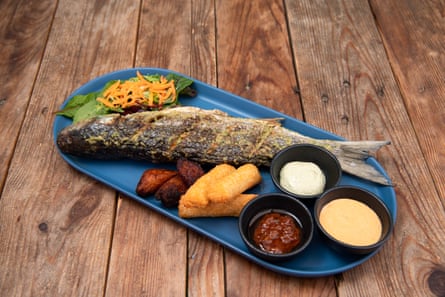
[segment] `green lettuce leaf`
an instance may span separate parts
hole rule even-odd
[[[104,91],[117,81],[113,80],[106,83],[102,90],[86,94],[73,96],[61,111],[56,112],[57,115],[61,115],[73,119],[73,123],[75,123],[88,118],[111,113],[121,113],[126,112],[120,108],[112,109],[107,107],[96,100],[97,98],[102,96]],[[183,95],[192,96],[196,95],[196,91],[190,88],[193,82],[193,80],[171,73],[165,77],[169,80],[174,80],[177,95],[176,98],[172,98],[168,102],[164,103],[164,107],[172,107],[179,104],[178,99],[179,95]],[[143,75],[147,80],[153,82],[160,81],[161,75],[157,74],[153,74],[151,75]],[[128,80],[138,80],[138,77],[133,77]]]
[[[91,100],[93,101],[89,101],[80,107],[74,115],[73,118],[73,123],[76,123],[85,119],[98,116],[101,115],[109,114],[110,113],[110,109],[106,107],[102,104],[95,100]]]

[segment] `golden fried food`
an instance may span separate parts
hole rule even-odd
[[[241,166],[237,169],[231,173],[216,181],[209,189],[207,193],[208,199],[213,202],[225,202],[229,201],[233,199],[248,189],[261,182],[261,175],[259,169],[255,165],[251,164],[246,164]]]
[[[209,185],[214,183],[214,181],[220,179],[236,170],[232,165],[225,164],[221,164],[216,166],[207,173],[199,178],[187,191],[181,198],[182,204],[187,207],[205,207],[209,202],[207,196],[207,192]]]
[[[178,174],[178,172],[173,170],[163,169],[149,169],[144,171],[140,179],[136,188],[136,192],[139,196],[146,197],[153,194],[167,181]]]
[[[201,207],[186,207],[183,203],[182,198],[179,203],[178,209],[178,213],[180,217],[184,218],[207,217],[214,217],[231,216],[238,217],[242,209],[246,204],[257,196],[256,194],[241,194],[227,202],[209,202],[207,206],[203,208]]]
[[[193,183],[195,183],[198,178],[205,174],[205,173],[201,166],[196,162],[182,158],[177,161],[177,162],[176,166],[180,176],[181,176],[189,188]]]
[[[161,185],[161,187],[156,191],[155,196],[156,199],[160,200],[165,207],[170,208],[177,207],[181,196],[183,194],[187,191],[188,187],[180,175],[176,175]]]

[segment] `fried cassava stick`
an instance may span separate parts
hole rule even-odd
[[[213,181],[212,185],[207,191],[207,195],[208,199],[212,202],[225,202],[229,201],[255,185],[261,183],[261,175],[257,167],[252,164],[248,163],[241,166],[231,173],[224,176],[219,180]]]
[[[204,207],[208,205],[209,201],[207,195],[207,191],[210,185],[230,174],[237,170],[232,165],[226,164],[220,164],[216,166],[206,174],[200,177],[188,190],[181,199],[184,206],[189,207]]]
[[[183,218],[208,217],[214,217],[229,216],[238,217],[242,209],[246,204],[257,196],[256,194],[241,194],[226,202],[209,202],[207,206],[203,208],[201,207],[187,207],[183,205],[183,200],[180,200],[178,208],[178,215]]]

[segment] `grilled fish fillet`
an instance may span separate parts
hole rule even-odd
[[[247,163],[252,163],[258,166],[269,165],[274,155],[280,150],[290,145],[300,143],[309,143],[324,147],[336,155],[344,172],[384,185],[390,185],[390,181],[372,166],[365,162],[370,153],[390,143],[387,141],[339,141],[314,139],[282,127],[277,120],[240,118],[230,116],[220,110],[206,110],[194,107],[177,107],[158,111],[143,112],[126,115],[112,114],[86,120],[66,127],[58,134],[57,145],[63,153],[89,158],[102,159],[118,159],[127,158],[137,160],[147,160],[157,162],[171,162],[183,157],[198,162],[212,164],[229,163],[235,165]]]

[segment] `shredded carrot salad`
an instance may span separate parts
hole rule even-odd
[[[176,91],[174,83],[174,80],[167,80],[164,76],[160,76],[160,81],[149,81],[137,71],[137,80],[128,80],[123,82],[119,81],[113,84],[105,90],[102,97],[97,98],[98,101],[110,108],[120,108],[124,109],[136,106],[142,106],[150,108],[154,108],[159,107],[168,102],[176,99]]]

